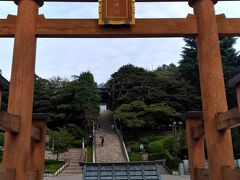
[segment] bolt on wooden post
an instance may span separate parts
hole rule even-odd
[[[16,22],[15,37],[12,70],[10,87],[9,94],[8,112],[14,115],[18,115],[20,118],[20,132],[17,134],[6,132],[5,135],[4,155],[3,166],[5,171],[11,168],[16,169],[16,180],[27,180],[30,166],[31,135],[32,131],[32,109],[33,103],[34,83],[35,67],[36,45],[36,40],[35,31],[36,23],[38,12],[39,5],[37,1],[27,0],[21,0],[18,2],[18,13]]]
[[[223,71],[222,67],[218,33],[216,18],[214,10],[214,2],[211,0],[195,0],[189,4],[193,6],[194,10],[197,20],[198,34],[197,39],[198,55],[201,90],[202,102],[203,108],[203,112],[205,128],[205,133],[207,146],[209,169],[209,180],[222,180],[221,170],[222,166],[234,167],[234,161],[231,134],[230,129],[223,132],[217,132],[215,115],[219,112],[224,112],[228,110],[227,105],[224,82],[223,75]]]

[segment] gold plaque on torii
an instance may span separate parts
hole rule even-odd
[[[99,24],[102,25],[128,25],[135,24],[135,0],[99,0]]]

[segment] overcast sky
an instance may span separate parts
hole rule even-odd
[[[44,78],[49,78],[53,76],[60,76],[64,78],[71,78],[71,75],[78,75],[84,71],[90,71],[94,74],[95,80],[99,83],[105,82],[110,76],[114,72],[121,66],[129,63],[149,69],[154,69],[163,64],[177,63],[181,58],[181,52],[184,45],[182,38],[153,38],[113,39],[82,39],[38,39],[36,69],[37,74]],[[40,9],[40,14],[44,14],[46,18],[98,18],[98,3],[46,3]],[[186,17],[188,13],[192,13],[192,9],[185,3],[136,3],[136,18],[156,18],[179,17]],[[0,67],[4,76],[8,79],[10,78],[13,46],[13,39],[7,38],[0,38]],[[240,17],[240,2],[219,2],[216,6],[216,14],[225,13],[227,17]],[[0,2],[0,18],[6,18],[7,14],[16,14],[17,6],[11,2]],[[240,52],[240,39],[235,47]]]

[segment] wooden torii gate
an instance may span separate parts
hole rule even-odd
[[[227,18],[223,15],[215,16],[214,5],[218,0],[189,0],[189,4],[194,10],[194,15],[190,15],[186,18],[144,19],[136,19],[135,25],[129,26],[100,26],[97,19],[47,19],[42,15],[38,14],[39,7],[43,5],[43,0],[14,0],[18,7],[18,11],[17,16],[10,15],[5,19],[0,19],[0,37],[15,37],[14,46],[11,80],[9,94],[8,113],[1,117],[0,124],[6,131],[5,136],[4,159],[4,173],[1,173],[0,179],[13,180],[43,179],[43,161],[41,161],[42,167],[38,164],[36,149],[33,145],[33,139],[38,140],[42,138],[43,143],[43,134],[40,127],[36,127],[32,120],[32,114],[35,66],[36,46],[36,40],[43,37],[54,38],[62,37],[69,38],[79,37],[82,38],[98,38],[165,37],[197,37],[198,55],[201,88],[206,142],[207,146],[209,167],[209,174],[208,178],[211,180],[231,180],[235,178],[229,175],[226,179],[226,174],[222,175],[222,167],[228,168],[234,171],[234,160],[230,130],[226,128],[219,130],[216,124],[216,113],[228,112],[224,83],[219,43],[219,36],[227,35],[234,36],[240,36],[240,18]],[[54,1],[61,2],[95,2],[98,0],[46,0],[46,2]],[[138,2],[178,2],[185,0],[135,0]],[[194,180],[200,178],[191,176]],[[199,154],[195,154],[195,161]],[[43,157],[41,153],[39,157]]]

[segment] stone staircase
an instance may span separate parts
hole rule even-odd
[[[70,149],[69,151],[61,155],[59,158],[61,160],[67,161],[69,163],[67,167],[58,175],[60,176],[64,176],[77,175],[82,174],[82,167],[80,167],[78,162],[80,161],[83,162],[85,158],[86,149]]]
[[[116,132],[112,129],[111,124],[112,126],[112,119],[108,117],[110,117],[112,116],[108,114],[111,112],[105,111],[107,112],[102,112],[104,113],[100,115],[100,129],[96,130],[96,161],[97,163],[110,162],[125,162],[127,161],[124,155],[119,137]],[[104,137],[104,143],[103,148],[101,145],[101,137]]]
[[[82,174],[82,169],[77,162],[70,162],[68,166],[64,169],[62,173],[59,174],[59,176],[64,176],[77,175]]]

